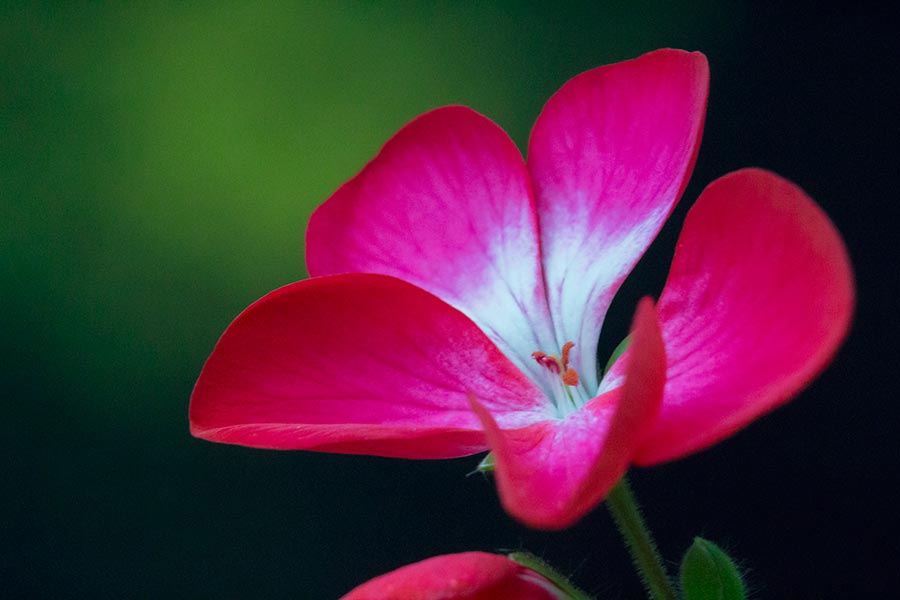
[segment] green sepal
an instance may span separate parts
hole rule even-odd
[[[489,451],[479,463],[476,468],[476,472],[484,473],[491,472],[495,470],[495,458],[493,453]]]
[[[603,374],[607,373],[613,365],[625,352],[631,344],[631,335],[629,334],[619,343],[613,351],[603,371]]]
[[[535,555],[525,551],[510,553],[507,558],[539,574],[554,584],[558,589],[569,600],[592,600],[592,598],[572,584],[568,579],[547,563]]]
[[[746,590],[740,572],[730,557],[715,544],[697,536],[682,560],[680,568],[680,583],[684,600],[745,600]]]

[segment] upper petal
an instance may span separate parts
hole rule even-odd
[[[847,333],[855,301],[850,261],[840,236],[824,212],[798,187],[772,173],[757,169],[747,169],[727,175],[709,185],[687,217],[658,307],[670,366],[659,421],[636,455],[636,463],[651,464],[673,459],[709,446],[734,432],[792,397],[826,366]]]
[[[566,597],[545,578],[504,556],[480,552],[465,553],[437,556],[403,567],[362,584],[341,598],[341,600],[552,600]]]
[[[616,290],[653,239],[685,187],[697,153],[705,115],[709,75],[704,54],[661,49],[629,61],[593,69],[570,80],[548,101],[535,125],[529,144],[528,162],[537,201],[548,298],[559,342],[574,341],[579,349],[580,371],[589,391],[596,390],[596,347],[603,318]]]
[[[600,502],[626,471],[633,453],[652,427],[659,410],[665,380],[666,360],[658,321],[651,301],[646,299],[639,305],[632,333],[632,344],[627,363],[625,384],[591,400],[582,408],[563,419],[538,423],[516,431],[504,431],[497,425],[489,411],[473,399],[473,408],[482,420],[495,460],[495,470],[501,502],[509,513],[529,526],[544,529],[558,529],[570,526]]]
[[[521,155],[507,135],[491,121],[466,107],[452,106],[429,111],[402,128],[360,173],[336,191],[311,217],[307,233],[307,265],[312,275],[354,272],[380,273],[401,278],[434,293],[471,317],[520,368],[538,377],[540,368],[528,358],[535,349],[555,350],[543,286],[535,212],[528,175]]]
[[[435,458],[468,455],[486,448],[478,420],[470,411],[466,394],[473,393],[483,397],[504,427],[520,427],[546,414],[546,402],[540,390],[504,356],[470,319],[438,298],[406,282],[382,275],[355,274],[312,279],[292,284],[272,292],[245,310],[226,330],[203,369],[190,401],[191,433],[209,440],[266,448],[318,450],[416,458]]]

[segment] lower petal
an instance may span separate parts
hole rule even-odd
[[[632,454],[653,424],[659,409],[665,380],[666,360],[659,328],[652,302],[645,299],[637,309],[625,384],[592,400],[579,410],[560,420],[550,420],[513,431],[503,431],[486,408],[473,399],[473,409],[482,421],[496,464],[495,470],[501,502],[510,514],[529,526],[542,529],[560,529],[570,526],[596,506],[627,470]]]

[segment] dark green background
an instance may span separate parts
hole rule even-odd
[[[854,332],[831,368],[794,402],[707,453],[631,475],[664,551],[674,561],[700,532],[742,559],[756,597],[862,597],[889,589],[899,558],[892,504],[900,459],[897,445],[896,340],[897,67],[896,18],[869,8],[773,7],[759,3],[677,3],[638,1],[556,6],[514,3],[152,3],[138,7],[100,3],[4,3],[0,13],[0,317],[3,400],[0,523],[0,595],[11,597],[129,597],[334,598],[371,576],[430,555],[472,549],[528,549],[548,559],[600,598],[637,597],[641,591],[607,514],[601,508],[568,532],[548,534],[526,530],[503,515],[490,480],[466,476],[478,459],[431,462],[261,451],[204,443],[188,436],[187,409],[191,386],[217,338],[238,311],[271,289],[303,277],[303,231],[311,210],[361,167],[400,125],[433,106],[462,102],[493,118],[523,147],[541,105],[566,79],[584,70],[665,46],[702,50],[710,59],[712,82],[706,133],[693,179],[678,210],[615,304],[602,346],[607,353],[625,331],[637,297],[659,292],[683,215],[706,183],[740,166],[765,166],[800,183],[829,213],[847,240],[858,273],[859,307]]]

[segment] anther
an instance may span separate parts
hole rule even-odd
[[[571,341],[565,343],[561,350],[561,359],[539,351],[532,352],[532,358],[539,364],[547,369],[555,375],[560,375],[563,383],[569,386],[577,386],[579,382],[579,377],[577,371],[569,366],[570,353],[575,344]]]
[[[553,373],[558,375],[561,371],[560,363],[556,358],[539,351],[532,352],[532,357],[537,363],[551,371]]]
[[[561,351],[561,357],[562,367],[564,371],[569,371],[569,357],[571,349],[575,346],[574,342],[570,341],[564,344]],[[575,373],[577,383],[577,372],[576,375]]]
[[[578,386],[579,380],[578,373],[572,368],[567,368],[562,375],[562,380],[566,385],[571,386]]]

